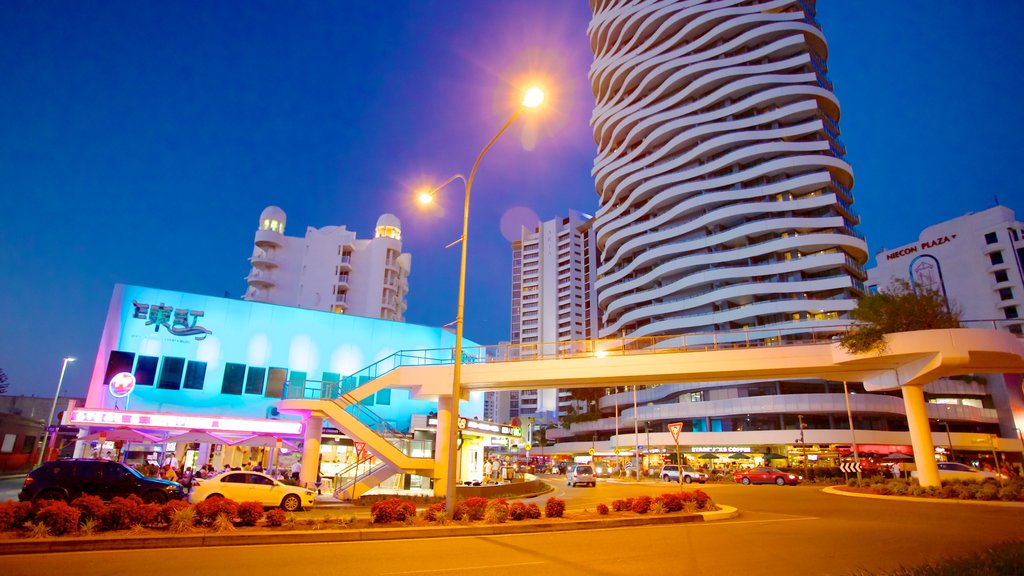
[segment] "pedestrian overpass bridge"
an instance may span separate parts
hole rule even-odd
[[[678,336],[591,340],[542,344],[465,347],[460,377],[465,400],[469,392],[553,388],[572,388],[757,379],[816,378],[859,381],[872,391],[901,388],[922,485],[939,485],[922,386],[939,378],[974,373],[1024,373],[1024,345],[1011,333],[997,330],[945,329],[888,334],[884,351],[852,355],[835,342],[836,327],[823,327],[810,334],[777,330],[769,332],[740,331]],[[340,490],[348,497],[356,497],[397,472],[435,477],[435,486],[443,488],[450,446],[444,445],[452,402],[453,349],[400,351],[338,382],[287,382],[279,408],[282,412],[302,414],[307,423],[302,477],[305,482],[315,477],[322,420],[327,419],[354,440],[366,443],[367,452],[377,459]],[[407,389],[413,399],[438,400],[438,427],[433,458],[410,456],[407,438],[374,414],[362,401],[386,388]]]

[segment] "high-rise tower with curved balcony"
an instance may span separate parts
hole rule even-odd
[[[827,74],[828,45],[815,16],[815,0],[590,0],[593,16],[588,32],[594,56],[590,77],[596,102],[591,122],[598,151],[593,170],[600,202],[594,225],[601,261],[595,281],[602,315],[601,336],[643,336],[751,328],[778,328],[782,337],[798,337],[815,326],[842,324],[863,290],[866,243],[854,228],[860,222],[852,207],[853,174],[839,138],[840,107]]]

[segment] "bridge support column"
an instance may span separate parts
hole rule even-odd
[[[313,489],[318,476],[321,438],[323,423],[323,418],[310,415],[305,423],[305,430],[299,482],[301,486]]]
[[[448,459],[450,452],[448,444],[449,431],[449,424],[452,408],[452,397],[439,397],[438,403],[436,432],[434,442],[434,497],[446,497]]]
[[[934,455],[934,448],[922,386],[902,386],[901,390],[904,402],[918,476],[919,484],[924,487],[937,487],[941,485],[938,474],[938,469]]]

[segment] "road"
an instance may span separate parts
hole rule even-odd
[[[731,521],[588,531],[354,543],[229,547],[5,556],[5,574],[137,574],[141,568],[149,575],[186,571],[192,576],[246,573],[320,573],[392,576],[473,575],[488,571],[565,575],[620,576],[627,573],[731,575],[769,570],[789,574],[847,575],[859,570],[889,570],[964,554],[1007,539],[1024,539],[1024,509],[970,505],[908,502],[854,498],[824,494],[819,487],[746,486],[718,484],[703,487],[716,501],[740,507],[743,516]],[[556,481],[556,497],[570,496],[569,510],[595,507],[597,503],[633,495],[660,494],[673,486],[654,482],[635,484],[601,482],[597,488],[568,488]],[[542,503],[551,494],[535,499]]]

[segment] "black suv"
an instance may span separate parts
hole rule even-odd
[[[171,499],[182,499],[184,495],[182,484],[166,480],[146,477],[133,468],[117,462],[91,459],[68,459],[49,462],[27,474],[19,497],[20,501],[31,501],[43,499],[56,499],[70,501],[84,494],[98,496],[104,500],[135,494],[148,503],[163,503]]]

